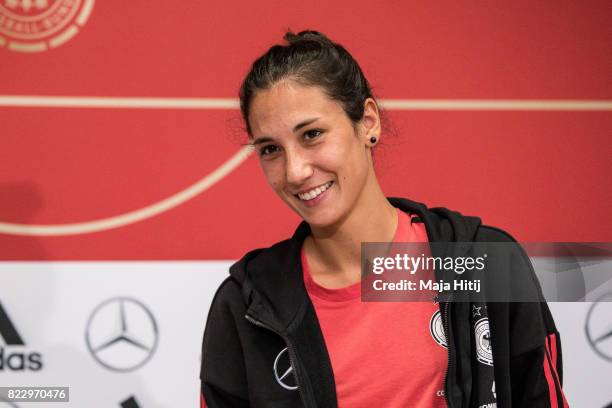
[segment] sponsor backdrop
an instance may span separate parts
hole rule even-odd
[[[289,235],[299,220],[269,191],[255,158],[242,148],[245,140],[236,98],[239,83],[254,58],[280,39],[284,29],[319,29],[345,45],[361,63],[390,119],[374,158],[385,193],[480,215],[486,223],[502,227],[522,241],[612,241],[609,216],[612,133],[611,28],[612,9],[608,1],[540,3],[526,2],[473,4],[397,2],[247,2],[67,0],[0,0],[0,385],[70,387],[70,407],[197,407],[200,341],[210,301],[230,262],[254,247],[268,245]],[[566,394],[573,407],[603,407],[612,402],[608,381],[612,373],[611,302],[551,304],[562,335]]]

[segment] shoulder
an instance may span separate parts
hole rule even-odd
[[[282,281],[280,274],[286,277],[286,272],[295,261],[296,254],[301,246],[301,239],[294,237],[280,241],[268,247],[254,249],[247,252],[237,261],[230,266],[229,275],[218,287],[214,296],[212,308],[238,304],[245,308],[251,303],[254,287],[261,289]]]
[[[310,227],[306,222],[302,221],[295,231],[292,237],[278,242],[268,247],[255,249],[248,252],[239,260],[230,267],[230,274],[239,284],[244,286],[250,282],[256,282],[262,279],[268,280],[275,277],[280,273],[282,274],[298,262],[300,250],[305,238],[310,234]]]
[[[532,262],[528,254],[519,242],[508,232],[499,228],[487,225],[481,225],[476,234],[474,241],[480,246],[480,250],[488,254],[487,263],[487,276],[486,283],[493,293],[502,293],[501,299],[513,302],[543,302],[544,298],[540,284]]]
[[[218,302],[223,302],[240,296],[241,292],[241,285],[231,276],[227,276],[221,283],[217,289],[213,298],[213,303]]]
[[[232,276],[228,276],[219,286],[214,294],[208,314],[207,321],[209,321],[213,318],[217,318],[232,319],[243,314],[245,307],[243,298],[241,285]]]
[[[525,250],[520,244],[511,234],[504,230],[499,228],[487,225],[481,225],[477,231],[474,241],[476,242],[489,243],[493,244],[488,246],[492,249],[496,249],[509,256],[518,260],[519,263],[533,275],[533,267]]]

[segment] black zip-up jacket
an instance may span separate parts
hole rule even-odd
[[[203,340],[201,373],[202,405],[210,408],[233,407],[280,407],[337,408],[334,377],[330,360],[314,308],[304,286],[300,257],[301,245],[310,232],[308,224],[302,221],[292,237],[269,248],[252,250],[230,267],[230,275],[218,288],[209,311]],[[562,391],[562,367],[560,338],[528,257],[520,249],[508,265],[508,270],[495,274],[495,286],[535,292],[540,302],[439,302],[448,352],[448,367],[445,378],[445,395],[449,408],[477,407],[481,408],[504,407],[567,407]],[[425,205],[400,198],[388,198],[391,204],[408,213],[415,213],[424,224],[430,242],[514,242],[513,237],[498,229],[482,225],[479,218],[465,216],[443,208],[428,209]],[[481,353],[474,338],[473,310],[479,310],[479,333],[489,339],[493,354]]]

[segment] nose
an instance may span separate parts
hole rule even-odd
[[[298,187],[302,185],[313,173],[313,168],[305,154],[304,154],[298,150],[290,151],[287,148],[286,153],[286,179],[288,184]]]

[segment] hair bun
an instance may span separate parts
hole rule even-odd
[[[330,40],[323,34],[317,31],[311,30],[307,30],[301,31],[296,34],[289,29],[282,38],[290,45],[304,41],[312,41],[330,43]]]

